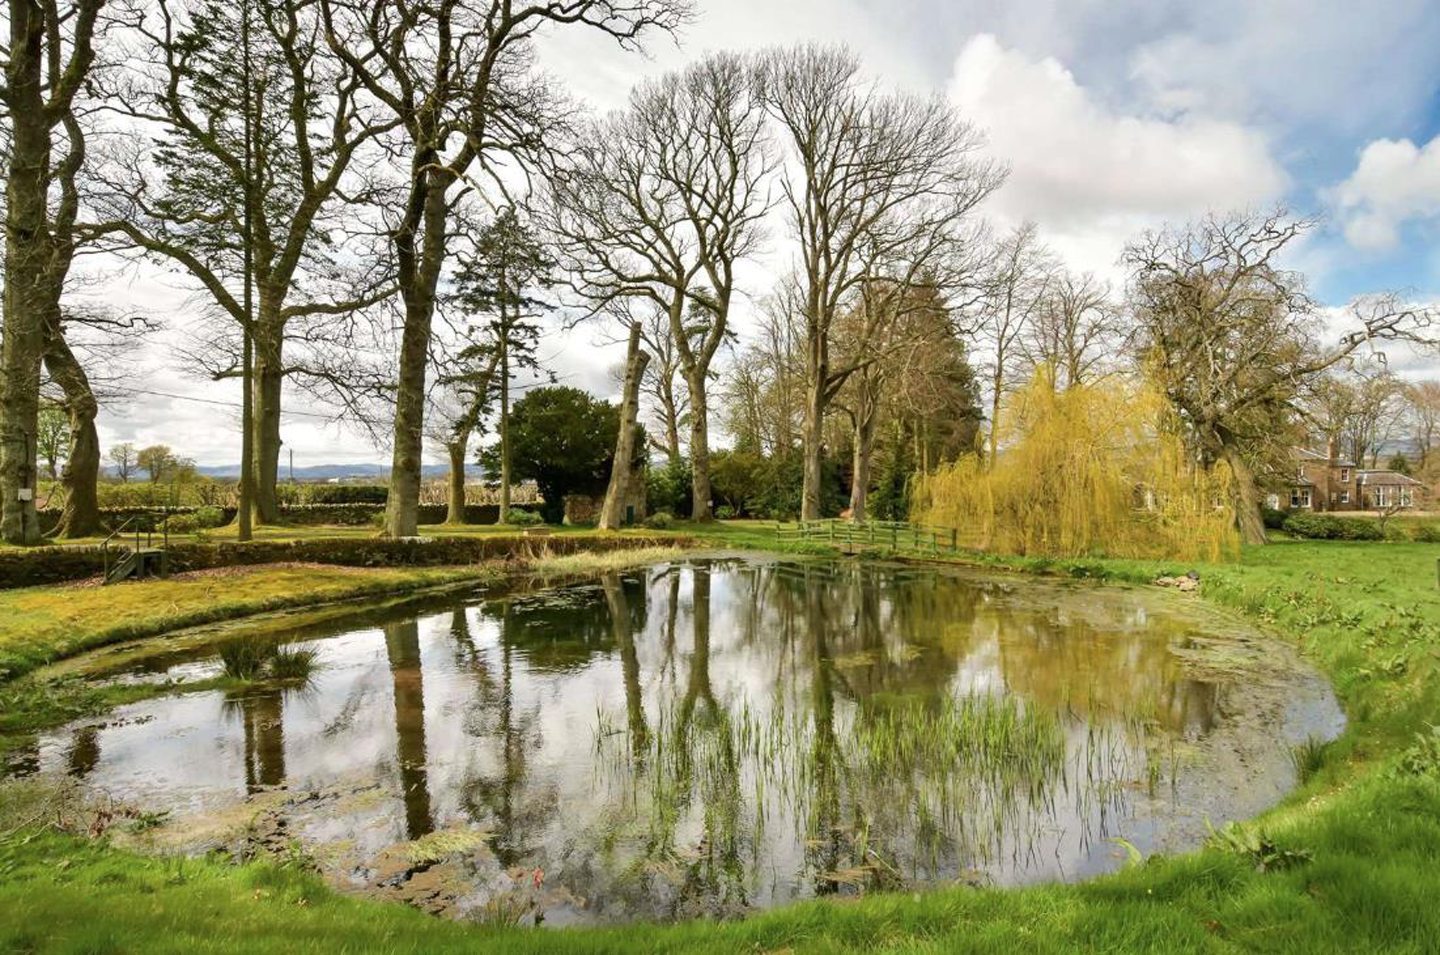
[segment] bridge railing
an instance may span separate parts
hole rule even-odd
[[[902,522],[831,520],[784,522],[776,523],[776,537],[779,542],[812,542],[826,544],[848,552],[866,550],[925,553],[954,553],[960,551],[958,529]]]

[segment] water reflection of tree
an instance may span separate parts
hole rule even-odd
[[[1216,724],[1217,686],[1191,678],[1170,649],[1168,625],[1152,620],[1144,632],[1099,626],[1084,617],[1060,615],[1051,611],[1015,607],[1000,603],[975,616],[973,630],[977,641],[994,643],[1006,686],[1032,703],[1085,720],[1153,724],[1167,731],[1203,735]]]
[[[94,771],[100,760],[99,726],[87,725],[76,730],[67,754],[67,773],[75,778],[82,779]]]
[[[814,887],[817,894],[831,894],[840,887],[834,876],[841,867],[842,847],[841,810],[841,768],[836,737],[834,687],[830,640],[829,598],[834,596],[834,576],[807,573],[804,586],[805,630],[810,634],[813,651],[811,690],[811,705],[814,727],[809,756],[812,766],[809,775],[812,781],[805,844],[806,863],[814,875]]]
[[[466,725],[482,746],[491,740],[497,744],[496,772],[473,768],[462,786],[461,801],[470,817],[489,825],[495,832],[490,844],[499,865],[508,869],[529,861],[537,850],[536,839],[558,814],[559,800],[552,787],[536,792],[531,779],[529,752],[540,747],[538,711],[524,711],[517,705],[515,684],[516,650],[510,628],[516,619],[508,602],[493,607],[491,616],[498,616],[500,628],[498,674],[479,653],[470,670],[480,676],[477,683],[482,718]],[[456,616],[451,632],[473,647],[467,616]]]
[[[418,621],[405,621],[384,626],[386,648],[392,679],[397,758],[408,839],[415,840],[434,830],[429,789],[425,729],[424,688]]]
[[[612,573],[602,576],[602,585],[605,592],[614,641],[620,650],[627,717],[628,732],[633,755],[638,763],[642,761],[649,746],[649,729],[645,712],[641,684],[640,666],[636,644],[629,599],[619,575]],[[667,615],[673,620],[673,610]],[[673,640],[673,628],[670,632]]]
[[[252,795],[266,788],[281,785],[286,777],[284,738],[284,690],[277,685],[256,684],[226,693],[224,708],[237,714],[242,728],[244,772],[246,793]]]

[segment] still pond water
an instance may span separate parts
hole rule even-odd
[[[1194,848],[1212,825],[1257,814],[1294,784],[1292,748],[1309,737],[1333,737],[1343,720],[1328,686],[1285,650],[1177,595],[895,565],[721,556],[678,561],[547,589],[372,614],[289,638],[316,653],[316,668],[304,684],[170,693],[42,737],[34,750],[34,769],[76,777],[87,791],[169,815],[139,839],[165,851],[306,854],[336,886],[454,916],[549,925],[735,915],[807,897],[969,882],[1000,885],[1089,876],[1120,867],[1130,844],[1147,854]],[[195,681],[221,672],[214,645],[129,663],[121,679]]]

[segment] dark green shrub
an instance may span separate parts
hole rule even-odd
[[[180,536],[192,534],[200,530],[202,526],[197,516],[193,513],[183,513],[169,517],[165,524],[165,528],[169,534]]]
[[[210,529],[223,527],[227,522],[225,511],[217,506],[202,506],[195,511],[193,516],[199,529]]]
[[[646,474],[648,505],[654,511],[664,511],[687,518],[693,514],[693,495],[692,491],[693,471],[688,458],[681,461],[650,467]]]
[[[647,517],[644,523],[647,528],[655,530],[667,530],[673,527],[675,523],[675,519],[674,515],[667,511],[662,510],[651,514]]]
[[[736,519],[739,515],[736,509],[729,505],[721,505],[715,508],[714,516],[720,520],[731,520]]]
[[[1411,538],[1417,542],[1426,543],[1440,543],[1440,523],[1426,521],[1415,523],[1412,529]]]
[[[384,485],[318,484],[299,485],[298,503],[307,504],[375,504],[384,505],[388,499],[388,488]]]
[[[508,515],[509,525],[519,527],[529,527],[542,525],[545,519],[537,512],[515,508],[511,508]]]
[[[1266,506],[1261,506],[1261,513],[1265,528],[1272,530],[1282,530],[1287,516],[1286,512]]]
[[[1379,523],[1373,519],[1336,516],[1332,515],[1300,512],[1288,515],[1282,525],[1283,530],[1297,537],[1321,540],[1376,541],[1384,539],[1384,534]]]

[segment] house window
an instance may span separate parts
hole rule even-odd
[[[1378,486],[1375,491],[1375,505],[1379,508],[1385,508],[1390,506],[1390,488],[1385,486]]]
[[[1346,468],[1341,468],[1339,481],[1347,484],[1350,480],[1350,469]]]
[[[1311,491],[1307,488],[1294,488],[1291,494],[1291,508],[1310,508],[1312,504]]]
[[[1413,490],[1408,487],[1400,489],[1400,505],[1403,507],[1409,507],[1413,506]]]
[[[1339,493],[1339,502],[1342,504],[1351,504],[1351,496],[1349,491],[1344,491]]]

